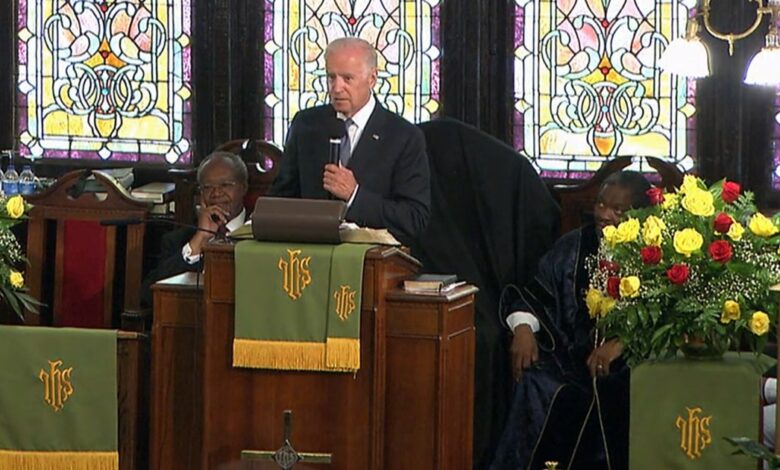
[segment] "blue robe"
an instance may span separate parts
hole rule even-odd
[[[590,225],[564,235],[540,261],[537,277],[521,291],[507,312],[524,311],[534,313],[542,328],[536,335],[539,346],[539,361],[523,372],[522,380],[515,385],[513,400],[505,429],[499,442],[492,470],[542,469],[546,460],[558,461],[561,468],[586,469],[627,469],[628,419],[628,371],[621,359],[612,363],[610,375],[593,382],[585,362],[594,347],[593,322],[589,317],[584,299],[588,284],[588,275],[585,263],[587,257],[597,251],[598,243],[594,226]]]

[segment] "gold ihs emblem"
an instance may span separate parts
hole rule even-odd
[[[288,249],[288,259],[280,258],[278,264],[278,268],[283,272],[283,277],[282,288],[292,300],[296,300],[300,298],[304,289],[311,283],[311,274],[308,268],[311,261],[311,256],[303,257],[300,256],[302,250],[296,250]]]
[[[702,409],[699,407],[690,408],[686,407],[688,414],[687,420],[680,416],[678,416],[675,422],[676,426],[680,431],[680,447],[689,459],[696,460],[702,456],[702,452],[712,441],[711,433],[709,428],[712,416],[701,417]]]
[[[349,285],[342,285],[337,289],[335,290],[333,295],[336,302],[336,312],[338,316],[342,321],[346,321],[351,313],[355,310],[356,306],[355,299],[356,291],[351,289]]]
[[[49,364],[49,370],[40,369],[38,378],[44,385],[44,399],[47,404],[53,408],[56,413],[64,407],[64,404],[73,393],[74,389],[71,382],[72,367],[65,369],[60,369],[63,363],[60,359],[53,361],[47,361]]]

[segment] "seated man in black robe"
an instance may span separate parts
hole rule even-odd
[[[248,174],[246,166],[239,156],[229,152],[218,151],[211,154],[202,161],[198,168],[197,179],[200,190],[200,205],[197,227],[183,227],[168,233],[162,238],[160,255],[155,268],[144,278],[141,296],[144,305],[151,305],[151,285],[160,280],[186,272],[196,272],[203,269],[202,246],[217,234],[226,234],[244,224],[246,216],[243,200],[248,188]]]
[[[516,383],[512,407],[492,466],[493,470],[542,469],[545,461],[558,461],[562,468],[585,469],[627,469],[628,425],[628,370],[620,358],[623,346],[615,339],[599,340],[594,334],[594,324],[585,305],[588,277],[585,262],[587,257],[596,253],[603,228],[608,225],[617,225],[625,211],[650,204],[646,192],[651,187],[640,173],[625,171],[611,175],[603,183],[594,208],[594,223],[565,234],[540,261],[536,278],[521,291],[519,297],[508,310],[507,325],[514,334],[511,350],[514,376]]]

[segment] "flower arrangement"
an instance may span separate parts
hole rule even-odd
[[[624,356],[630,365],[651,358],[670,357],[686,344],[699,342],[715,349],[725,350],[729,344],[746,343],[755,351],[761,351],[768,340],[770,327],[777,322],[777,304],[769,289],[780,282],[780,214],[771,219],[757,211],[752,192],[742,192],[739,184],[723,180],[709,187],[696,177],[687,175],[678,191],[669,193],[657,188],[649,189],[650,207],[628,211],[626,220],[618,225],[605,227],[598,253],[588,261],[590,284],[585,300],[590,314],[605,337],[617,337],[624,345]]]
[[[23,221],[30,207],[20,195],[8,198],[0,197],[0,297],[22,319],[23,310],[37,312],[40,304],[28,294],[24,284],[24,277],[20,267],[25,265],[26,261],[21,248],[10,228]]]

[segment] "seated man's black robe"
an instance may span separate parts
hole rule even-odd
[[[598,393],[594,395],[594,382],[585,363],[594,346],[593,322],[590,318],[584,300],[588,285],[588,274],[585,264],[586,258],[597,251],[598,243],[594,226],[589,225],[564,235],[541,260],[536,278],[520,292],[520,297],[507,312],[524,311],[534,314],[542,327],[536,335],[539,346],[539,360],[533,367],[524,371],[520,382],[516,384],[511,410],[492,466],[493,470],[542,469],[545,461],[558,461],[561,468],[586,469],[627,469],[628,419],[628,370],[620,359],[612,363],[611,374],[596,381]]]

